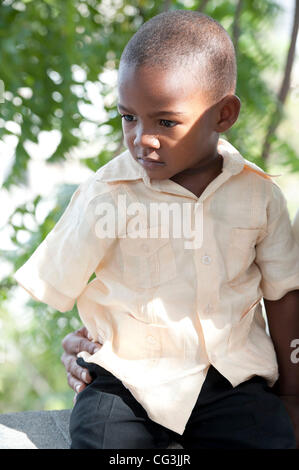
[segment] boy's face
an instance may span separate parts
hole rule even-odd
[[[191,168],[198,168],[217,156],[217,148],[218,134],[215,130],[216,118],[215,106],[211,106],[199,88],[198,82],[191,73],[182,68],[164,70],[154,67],[139,66],[139,67],[123,65],[120,70],[118,86],[119,96],[118,108],[122,118],[123,132],[126,145],[135,160],[144,167],[149,177],[153,179],[168,179],[184,170]]]

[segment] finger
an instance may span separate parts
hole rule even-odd
[[[70,333],[62,340],[62,345],[65,352],[69,354],[76,355],[82,351],[86,351],[90,353],[88,354],[93,354],[98,351],[102,344],[89,341],[86,337],[81,334],[75,333]]]
[[[93,339],[90,333],[88,331],[87,333],[87,337],[89,341],[92,341]]]
[[[67,375],[67,380],[69,385],[76,393],[77,394],[84,390],[86,386],[83,382],[79,381],[73,376],[69,373]]]
[[[92,336],[89,332],[85,326],[74,332],[81,336],[85,337],[86,338],[90,341],[92,341],[94,345],[95,344],[97,348],[100,348],[102,345],[102,343],[98,342],[93,342],[93,337]]]
[[[74,342],[75,344],[78,340],[78,336],[77,332],[72,332],[65,336],[63,340],[62,341],[62,346],[66,353],[73,354],[74,352],[75,347]]]
[[[88,369],[84,368],[77,364],[75,356],[64,353],[61,359],[65,367],[66,371],[78,381],[88,384],[92,381],[92,378],[89,373]]]
[[[75,332],[76,333],[79,335],[80,335],[87,338],[89,333],[86,327],[84,326],[82,327]]]
[[[88,334],[88,329],[84,326],[75,331],[70,333],[66,335],[62,342],[63,347],[66,352],[73,353],[76,346],[76,343],[82,338],[87,338]]]
[[[78,352],[86,351],[90,354],[94,354],[103,346],[99,343],[96,343],[84,338],[80,338],[75,345],[75,342],[74,344],[76,347],[76,354],[80,353]]]

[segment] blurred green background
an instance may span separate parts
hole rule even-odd
[[[238,95],[242,102],[241,114],[238,122],[226,136],[241,152],[244,157],[256,163],[271,174],[282,174],[276,180],[286,195],[291,219],[299,207],[298,113],[299,97],[298,61],[295,50],[298,27],[298,1],[242,0],[161,1],[85,0],[3,0],[0,6],[0,78],[5,88],[0,100],[0,206],[0,412],[28,410],[71,408],[74,394],[67,385],[65,371],[60,361],[62,350],[61,341],[67,333],[81,326],[76,310],[63,314],[30,299],[24,291],[15,285],[12,274],[27,259],[56,223],[78,184],[123,149],[120,118],[116,111],[116,75],[121,52],[128,40],[143,22],[166,9],[192,9],[202,11],[214,17],[228,30],[235,44],[238,60]]]

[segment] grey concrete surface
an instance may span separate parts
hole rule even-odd
[[[70,443],[69,431],[68,430],[71,410],[56,410],[52,411],[30,411],[4,414],[0,414],[0,449],[69,449]],[[168,448],[179,449],[183,448],[179,444],[173,443]]]
[[[0,415],[0,449],[68,449],[70,444],[68,427],[71,410],[52,411],[30,411],[4,414]]]

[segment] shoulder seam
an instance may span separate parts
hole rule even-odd
[[[275,177],[282,176],[280,175],[271,175],[267,173],[263,172],[263,170],[259,170],[254,168],[247,164],[244,164],[244,170],[250,171],[254,173],[255,173],[263,178],[271,181],[272,183],[277,184],[272,178]]]
[[[244,164],[244,170],[250,171],[255,173],[266,179],[270,179],[271,181],[271,177],[267,174],[254,168],[253,168],[247,164]]]

